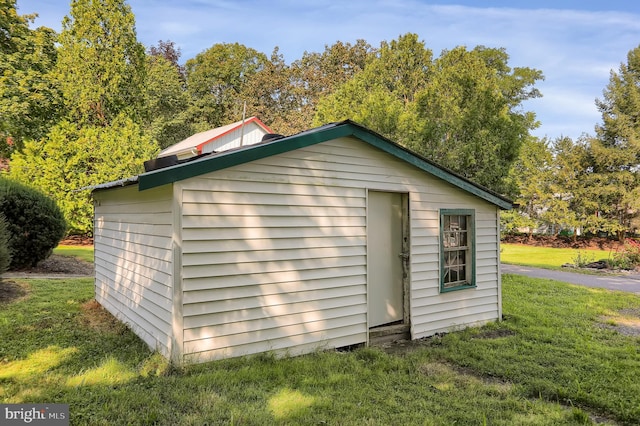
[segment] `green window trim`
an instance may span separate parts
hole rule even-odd
[[[476,255],[475,210],[471,209],[440,209],[440,231],[439,235],[440,245],[440,293],[472,288],[476,288]]]

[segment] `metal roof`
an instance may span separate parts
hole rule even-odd
[[[201,151],[203,146],[229,133],[234,131],[247,124],[254,123],[265,130],[268,133],[273,133],[270,129],[256,117],[251,117],[243,121],[240,121],[216,128],[195,134],[171,146],[166,148],[159,153],[157,157],[161,157],[190,151],[194,149]]]

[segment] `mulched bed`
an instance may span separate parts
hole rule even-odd
[[[599,237],[588,237],[578,236],[575,241],[570,237],[542,235],[532,235],[530,239],[527,235],[505,235],[500,241],[511,244],[519,244],[543,247],[562,248],[589,249],[612,250],[617,250],[622,248],[623,244],[616,240]]]
[[[10,271],[6,274],[9,278],[4,278],[0,280],[0,304],[14,301],[27,295],[28,291],[26,286],[21,283],[13,281],[17,278],[59,277],[70,276],[93,276],[94,269],[92,264],[71,256],[64,256],[53,254],[48,258],[41,262],[35,267],[24,269],[17,271]]]

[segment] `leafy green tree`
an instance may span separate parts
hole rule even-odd
[[[410,148],[475,181],[499,192],[508,192],[504,179],[511,165],[516,159],[521,146],[537,123],[533,112],[523,112],[520,108],[522,101],[539,93],[530,87],[543,75],[538,71],[527,69],[510,69],[507,64],[508,57],[504,50],[478,47],[470,51],[463,47],[458,47],[452,50],[443,52],[434,62],[428,85],[418,93],[415,105],[415,115],[408,121],[404,121],[404,132],[413,138],[406,142]]]
[[[59,43],[56,73],[64,98],[66,106],[70,112],[69,118],[80,125],[91,125],[108,126],[122,113],[141,123],[147,113],[144,106],[145,99],[143,87],[145,82],[145,48],[137,41],[134,15],[124,0],[72,0],[70,14],[63,19]]]
[[[553,195],[550,188],[553,180],[553,173],[552,154],[546,139],[540,139],[533,137],[528,137],[523,144],[518,157],[511,167],[507,180],[512,187],[517,188],[513,194],[515,202],[519,207],[510,214],[504,216],[511,219],[512,228],[527,228],[530,239],[534,230],[545,224],[545,215],[549,207],[549,203]]]
[[[545,221],[555,225],[562,225],[573,228],[574,240],[578,233],[578,229],[586,227],[588,219],[594,210],[594,204],[589,194],[590,190],[587,185],[588,159],[588,146],[583,138],[575,142],[569,137],[559,137],[551,145],[553,160],[553,176],[549,189],[550,198],[547,202],[548,209],[544,216]]]
[[[313,126],[316,109],[320,100],[328,96],[358,73],[365,69],[367,63],[374,57],[376,51],[364,40],[360,39],[354,44],[338,41],[332,45],[325,45],[325,49],[322,53],[314,52],[304,52],[302,58],[292,62],[290,69],[290,84],[295,103],[289,114],[289,122],[292,129],[291,133],[304,130]]]
[[[264,68],[267,59],[265,55],[238,43],[229,44],[221,43],[213,46],[186,62],[186,78],[190,104],[189,111],[189,117],[194,126],[196,131],[202,131],[242,119],[243,104],[245,100],[242,94],[247,83],[254,75]]]
[[[80,128],[74,123],[65,120],[53,128],[45,139],[38,141],[27,141],[23,152],[15,152],[11,159],[10,177],[21,182],[38,188],[55,199],[63,212],[69,227],[69,233],[77,235],[91,235],[93,228],[93,208],[87,187],[143,173],[143,161],[157,156],[158,147],[154,140],[142,131],[141,127],[131,119],[122,115],[115,118],[110,126],[85,126]]]
[[[247,102],[247,116],[257,116],[278,133],[287,134],[297,133],[299,120],[297,111],[299,104],[295,95],[292,83],[291,69],[285,62],[277,47],[273,51],[269,60],[265,61],[262,66],[245,84],[239,97]]]
[[[153,138],[157,140],[161,150],[188,137],[194,133],[192,127],[188,122],[188,113],[189,99],[185,89],[180,67],[177,62],[180,53],[171,47],[173,42],[161,42],[160,46],[150,48],[146,61],[146,83],[144,87],[144,91],[146,102],[146,108],[149,113],[144,126]]]
[[[603,123],[596,127],[597,137],[590,140],[590,165],[592,172],[593,195],[599,202],[598,217],[600,222],[596,224],[603,231],[615,233],[622,242],[632,219],[638,215],[640,210],[640,45],[628,53],[627,62],[620,65],[618,72],[611,71],[610,81],[603,93],[603,99],[597,100],[596,104],[602,115]]]
[[[507,192],[508,188],[504,180],[512,163],[516,160],[520,147],[532,128],[537,126],[534,113],[522,111],[522,101],[541,95],[533,86],[542,76],[541,72],[528,68],[511,69],[508,65],[508,56],[504,50],[478,47],[470,51],[463,47],[444,52],[434,61],[431,52],[414,34],[407,34],[390,43],[383,43],[376,58],[366,65],[365,69],[319,103],[315,118],[316,124],[350,118],[477,182],[500,192]]]
[[[61,106],[61,95],[57,89],[50,74],[57,57],[55,46],[56,34],[52,29],[41,27],[33,30],[28,27],[36,15],[17,15],[15,0],[0,0],[0,154],[7,156],[14,149],[21,149],[24,139],[38,139],[45,135],[63,113]]]
[[[412,106],[419,91],[425,88],[429,79],[432,60],[432,53],[415,34],[407,34],[391,42],[383,42],[375,57],[369,59],[364,70],[356,74],[332,94],[324,98],[319,102],[314,120],[315,125],[350,118],[406,146],[412,138],[402,128],[402,121],[410,122],[414,118]]]

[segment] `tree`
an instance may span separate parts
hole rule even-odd
[[[166,40],[168,41],[159,40],[157,46],[150,46],[147,52],[149,56],[157,57],[161,57],[168,61],[172,65],[176,68],[180,76],[181,81],[185,81],[185,72],[184,67],[179,64],[179,60],[181,56],[181,52],[180,48],[176,48],[174,41]]]
[[[529,239],[536,228],[544,224],[544,220],[549,207],[549,203],[553,196],[551,189],[553,174],[552,154],[546,139],[540,139],[533,137],[527,137],[516,160],[511,167],[507,180],[510,186],[515,187],[514,200],[518,208],[504,216],[511,219],[512,228],[528,228]]]
[[[506,192],[505,177],[529,131],[537,126],[534,113],[521,111],[521,101],[541,95],[533,86],[542,76],[541,72],[530,68],[510,68],[505,50],[478,47],[470,51],[463,47],[444,52],[436,60],[415,34],[407,34],[392,42],[382,44],[378,56],[369,63],[364,70],[320,102],[315,118],[316,123],[352,118],[405,146],[477,182],[499,192]]]
[[[265,61],[261,69],[251,76],[243,87],[240,97],[247,101],[247,116],[255,115],[277,132],[284,134],[292,134],[300,132],[299,105],[292,82],[292,74],[291,69],[285,62],[277,47],[273,51],[269,60]]]
[[[71,120],[81,125],[109,126],[120,114],[124,114],[141,123],[147,113],[144,107],[145,57],[144,48],[137,40],[135,28],[135,18],[130,8],[124,0],[72,0],[70,14],[63,19],[59,43],[58,59],[56,73]]]
[[[305,51],[301,59],[294,61],[290,67],[292,92],[296,103],[296,108],[291,111],[293,126],[296,131],[301,131],[313,126],[316,109],[320,100],[326,97],[363,70],[370,59],[374,56],[376,51],[365,40],[359,39],[355,44],[345,43],[338,41],[332,45],[325,45],[325,49],[322,53]]]
[[[432,53],[415,34],[407,34],[391,42],[383,42],[376,55],[369,60],[364,70],[347,81],[330,95],[320,100],[314,119],[316,125],[350,118],[372,129],[397,142],[406,145],[411,138],[400,129],[402,119],[410,121],[407,116],[418,92],[425,87],[428,82],[432,59]]]
[[[57,57],[55,46],[56,35],[53,30],[43,27],[32,30],[28,27],[36,15],[27,15],[21,16],[16,13],[16,0],[0,0],[0,153],[7,157],[13,149],[21,149],[24,139],[37,139],[43,137],[64,112],[61,106],[61,95],[57,89],[50,74]]]
[[[78,127],[75,123],[64,121],[55,126],[43,141],[28,141],[25,145],[23,152],[15,152],[11,159],[10,177],[25,184],[38,188],[56,200],[64,215],[71,234],[91,235],[93,228],[93,208],[87,187],[136,175],[143,172],[143,161],[157,156],[158,148],[156,143],[131,119],[122,115],[115,118],[110,126],[90,126]]]
[[[215,45],[186,62],[186,67],[187,90],[190,98],[189,119],[194,125],[194,130],[201,131],[216,127],[236,121],[242,118],[242,111],[244,100],[242,94],[247,83],[255,74],[262,70],[267,60],[265,55],[238,43],[228,44],[223,43]]]
[[[413,136],[408,143],[410,148],[463,175],[498,192],[507,192],[504,179],[511,165],[516,159],[521,146],[537,123],[533,113],[520,111],[521,101],[540,94],[530,88],[543,75],[538,71],[527,69],[516,69],[512,71],[507,65],[508,55],[501,49],[490,49],[478,47],[470,51],[463,47],[458,47],[450,51],[445,51],[434,63],[429,84],[417,95],[414,118],[404,122],[404,133]]]
[[[146,59],[146,84],[143,86],[148,114],[144,127],[157,142],[162,150],[188,137],[194,133],[192,127],[188,122],[188,113],[189,99],[184,86],[184,82],[180,67],[177,62],[180,56],[179,51],[174,49],[173,42],[160,42],[158,47],[152,46]]]
[[[594,186],[594,196],[599,202],[598,216],[600,220],[598,224],[601,230],[613,233],[622,241],[633,217],[638,216],[640,209],[640,45],[627,54],[627,63],[620,65],[618,72],[611,71],[609,83],[603,93],[603,99],[595,101],[597,106],[602,115],[603,124],[596,126],[597,137],[590,140],[590,166],[592,170],[591,178]]]
[[[553,176],[549,190],[550,199],[547,201],[548,209],[543,218],[551,224],[567,226],[573,228],[573,234],[575,240],[579,228],[586,228],[589,218],[594,210],[594,203],[589,195],[590,190],[586,184],[588,181],[587,177],[588,169],[588,146],[584,138],[575,142],[569,137],[560,137],[555,140],[551,147],[553,158]]]

